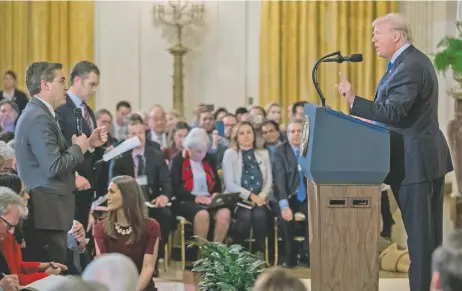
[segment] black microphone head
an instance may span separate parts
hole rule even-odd
[[[80,108],[75,108],[74,111],[74,117],[77,118],[82,118],[82,109]]]
[[[363,55],[361,54],[352,54],[351,57],[351,62],[362,62],[363,60]]]

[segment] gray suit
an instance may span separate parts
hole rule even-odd
[[[31,197],[30,206],[30,215],[28,221],[36,231],[35,240],[40,241],[41,248],[48,248],[49,256],[56,256],[57,260],[65,263],[66,248],[66,232],[71,229],[74,217],[75,203],[74,191],[75,187],[75,176],[74,167],[83,161],[82,151],[78,145],[67,146],[65,139],[56,121],[47,106],[41,101],[36,98],[32,98],[25,108],[17,123],[15,139],[15,152],[17,159],[18,173]],[[27,240],[28,246],[33,242]],[[57,247],[59,250],[50,250]],[[42,231],[47,232],[45,236]]]
[[[401,53],[393,63],[390,70],[384,76],[378,85],[374,102],[357,96],[351,109],[351,114],[386,124],[391,131],[391,157],[390,172],[385,182],[390,185],[403,215],[403,220],[408,236],[408,245],[411,261],[409,274],[411,291],[429,291],[431,276],[431,257],[433,250],[442,243],[442,223],[444,176],[453,169],[448,146],[443,134],[439,128],[438,119],[438,81],[433,65],[427,56],[411,45]]]

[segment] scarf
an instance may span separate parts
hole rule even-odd
[[[184,160],[182,164],[182,176],[183,186],[186,191],[191,192],[193,189],[194,184],[193,173],[190,162],[189,153],[188,151],[184,151],[183,154]],[[202,165],[206,176],[208,188],[208,192],[212,194],[215,183],[215,177],[213,172],[208,162],[207,162],[205,158],[202,161]]]

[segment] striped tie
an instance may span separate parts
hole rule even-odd
[[[93,123],[91,119],[90,112],[89,114],[90,109],[88,105],[85,102],[81,104],[84,108],[84,116],[83,116],[91,132],[92,130],[93,132]]]

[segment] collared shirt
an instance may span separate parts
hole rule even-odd
[[[152,130],[151,131],[151,139],[152,141],[157,143],[160,144],[161,147],[166,147],[168,146],[167,141],[166,133],[165,132],[159,135],[157,134]]]
[[[390,63],[393,64],[396,60],[403,52],[405,50],[412,45],[409,43],[407,43],[402,46],[395,52],[390,60]]]
[[[37,96],[33,96],[36,98],[46,105],[46,106],[50,111],[53,117],[55,118],[56,116],[55,112],[52,106],[46,101]]]
[[[87,110],[88,110],[87,106],[81,98],[76,95],[70,90],[68,90],[67,93],[77,108],[81,108],[82,110],[82,115],[84,118]],[[95,128],[95,126],[90,117],[90,123],[91,123],[93,128]]]

